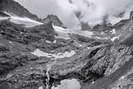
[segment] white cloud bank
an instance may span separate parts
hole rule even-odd
[[[95,25],[103,22],[105,19],[105,17],[107,21],[109,19],[113,17],[114,17],[113,20],[116,16],[117,17],[122,13],[130,9],[133,9],[131,8],[133,5],[133,0],[70,0],[69,1],[71,5],[73,5],[71,9],[72,9],[75,11],[73,12],[80,13],[80,18],[79,16],[80,21],[85,22],[86,22],[90,25]],[[67,0],[56,0],[63,4],[62,2],[67,1],[69,0]],[[62,6],[62,7],[66,5],[65,4],[63,5]],[[124,15],[123,16],[124,18]]]
[[[92,26],[103,22],[106,17],[106,20],[114,22],[118,22],[119,21],[114,21],[114,19],[119,20],[121,20],[121,17],[123,17],[127,18],[129,15],[129,13],[127,13],[120,17],[118,17],[120,14],[126,11],[128,11],[128,12],[133,9],[133,8],[130,7],[133,7],[133,0],[16,0],[20,2],[27,8],[32,12],[35,13],[41,17],[45,17],[48,14],[54,14],[58,16],[66,26],[71,27],[69,28],[79,27],[80,22],[85,22]],[[78,14],[78,18],[77,16]]]

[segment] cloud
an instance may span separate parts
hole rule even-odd
[[[46,14],[51,14],[59,7],[56,5],[56,1],[52,0],[14,0],[18,2],[26,8],[31,12],[38,15],[38,16],[42,18],[46,16],[48,15]]]
[[[103,22],[105,18],[109,21],[108,19],[112,18],[113,17],[118,17],[119,15],[127,10],[132,9],[129,7],[133,6],[133,0],[69,0],[69,4],[72,4],[74,8],[73,11],[76,7],[77,8],[76,11],[78,11],[80,14],[79,20],[82,22],[86,22],[90,25],[94,25],[99,24]],[[58,0],[60,1],[62,0]]]
[[[133,8],[130,7],[133,7],[133,0],[16,0],[19,2],[27,8],[32,12],[43,18],[47,16],[46,15],[50,14],[54,14],[58,16],[62,21],[65,25],[66,26],[70,28],[80,28],[80,22],[85,22],[89,24],[90,26],[94,26],[94,25],[103,23],[104,20],[105,22],[105,18],[108,23],[115,23],[121,20],[121,19],[129,17],[129,13]]]
[[[61,3],[59,3],[59,0],[15,0],[18,2],[26,8],[31,12],[37,15],[42,18],[44,18],[49,14],[53,14],[58,16],[60,20],[64,23],[65,26],[73,29],[76,28],[80,28],[80,24],[79,26],[80,23],[78,19],[73,12],[73,11],[68,1],[66,4],[65,0],[61,0]],[[62,3],[62,7],[61,5]]]

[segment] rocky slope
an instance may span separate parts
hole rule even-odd
[[[0,0],[0,11],[8,12],[12,14],[13,15],[21,16],[22,17],[26,17],[36,20],[40,20],[37,16],[31,13],[26,9],[18,3],[13,0]]]
[[[61,22],[54,16],[49,16],[43,20],[43,24],[31,27],[26,27],[20,24],[16,24],[8,19],[4,20],[0,20],[0,89],[50,89],[52,86],[52,89],[69,89],[67,88],[53,88],[61,85],[59,84],[62,83],[62,80],[69,79],[75,79],[79,82],[81,87],[78,89],[132,89],[133,87],[133,45],[133,39],[132,41],[133,33],[133,16],[131,12],[130,19],[124,20],[120,22],[113,26],[109,25],[99,25],[90,30],[94,34],[90,36],[85,36],[80,33],[78,34],[72,33],[68,33],[70,39],[58,38],[58,33],[53,26],[55,25],[63,27]],[[7,15],[0,13],[2,17]],[[26,17],[31,16],[30,14]],[[64,29],[66,28],[61,28]]]

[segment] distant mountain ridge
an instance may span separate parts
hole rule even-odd
[[[0,11],[4,11],[10,13],[12,13],[18,16],[22,17],[26,17],[39,21],[40,19],[35,15],[31,13],[25,8],[17,2],[13,0],[0,0]]]

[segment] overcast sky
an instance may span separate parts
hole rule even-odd
[[[70,28],[78,28],[80,23],[81,22],[85,22],[92,26],[97,24],[102,23],[104,18],[105,18],[106,16],[108,21],[113,20],[110,18],[118,18],[118,15],[123,12],[132,10],[133,4],[133,0],[15,0],[19,2],[23,5],[23,6],[33,13],[37,14],[39,17],[44,18],[49,14],[54,14],[58,16],[65,25],[66,26]],[[79,18],[77,18],[76,14],[79,13],[80,13]],[[124,18],[124,15],[123,16]]]
[[[65,25],[66,26],[70,28],[75,28],[76,26],[76,29],[79,25],[80,24],[74,13],[72,13],[72,10],[69,10],[72,8],[68,7],[66,6],[68,5],[60,6],[61,4],[57,2],[57,0],[15,0],[19,2],[26,8],[31,12],[38,15],[39,17],[44,18],[49,14],[54,14],[58,16]],[[62,4],[68,4],[65,2],[63,3]]]

